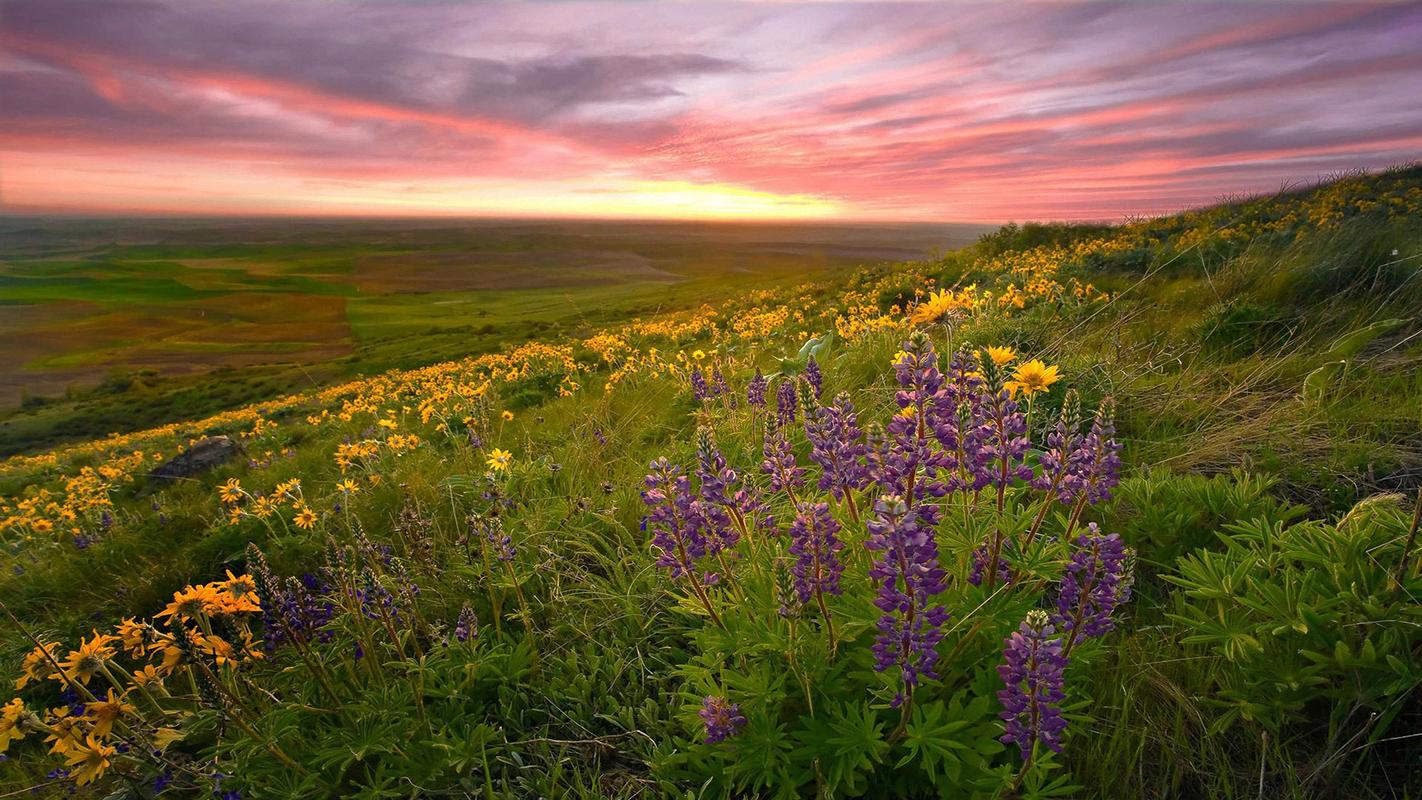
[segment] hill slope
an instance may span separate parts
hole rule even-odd
[[[1115,227],[1013,225],[933,262],[888,266],[629,324],[575,340],[528,342],[506,352],[378,376],[186,423],[8,460],[0,466],[0,526],[9,563],[0,598],[15,618],[3,641],[18,689],[0,724],[4,789],[81,785],[95,796],[206,796],[239,790],[249,796],[992,796],[1385,796],[1416,791],[1419,657],[1416,521],[1408,497],[1422,481],[1421,170],[1412,168]],[[246,463],[166,485],[143,476],[201,436],[220,431],[242,441]]]

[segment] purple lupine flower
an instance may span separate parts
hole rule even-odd
[[[901,388],[894,397],[899,410],[886,426],[886,440],[881,451],[873,456],[872,463],[877,469],[876,479],[888,492],[898,495],[911,506],[925,505],[919,522],[930,525],[937,524],[937,506],[922,503],[925,498],[942,497],[954,488],[956,462],[952,454],[936,446],[931,421],[940,406],[950,402],[944,386],[944,379],[937,366],[937,356],[929,339],[919,333],[909,340],[893,366]]]
[[[1060,492],[1067,477],[1070,456],[1079,448],[1083,437],[1080,432],[1080,402],[1075,390],[1068,389],[1061,412],[1053,428],[1045,438],[1045,448],[1039,459],[1041,470],[1031,482],[1033,488],[1047,492],[1054,496]]]
[[[797,407],[798,399],[794,380],[788,377],[782,377],[777,387],[777,411],[775,420],[777,425],[782,427],[796,421],[797,417]]]
[[[454,636],[457,641],[463,643],[478,637],[477,619],[474,610],[467,601],[462,607],[454,628]]]
[[[817,487],[823,491],[829,491],[836,500],[842,499],[847,492],[863,488],[869,482],[868,469],[864,461],[867,450],[862,433],[857,424],[857,417],[848,394],[841,392],[834,399],[831,405],[822,409],[815,419],[806,419],[806,434],[812,445],[811,459],[823,469]]]
[[[768,386],[768,381],[758,367],[755,375],[749,383],[747,389],[747,402],[752,406],[758,408],[764,408],[766,405],[766,393]]]
[[[510,563],[516,558],[517,550],[513,543],[511,536],[506,533],[501,519],[497,517],[483,519],[482,526],[484,536],[491,548],[497,560],[504,563]]]
[[[762,471],[769,477],[771,490],[776,492],[785,491],[791,493],[803,484],[804,469],[798,466],[792,448],[783,428],[770,423],[766,428],[763,449],[764,459],[761,465]]]
[[[707,546],[700,532],[701,523],[687,477],[665,457],[661,457],[651,463],[650,470],[644,481],[646,488],[640,495],[649,510],[642,523],[643,529],[652,531],[652,543],[660,552],[657,564],[670,570],[673,580],[695,574],[695,560],[706,554]]]
[[[823,391],[823,374],[818,363],[812,354],[808,356],[806,367],[804,371],[804,377],[809,384],[813,391],[814,396],[817,400],[821,398]]]
[[[711,388],[714,397],[718,397],[729,394],[729,388],[722,370],[718,363],[713,369]]]
[[[334,634],[327,628],[335,616],[336,608],[325,585],[317,578],[308,574],[299,579],[291,578],[277,579],[272,573],[260,551],[254,546],[249,546],[246,557],[256,584],[261,607],[264,632],[263,643],[266,652],[274,652],[283,644],[294,642],[302,644],[312,641],[329,641]]]
[[[843,546],[836,536],[842,527],[831,517],[828,503],[803,503],[790,529],[791,544],[788,551],[797,558],[791,569],[796,593],[801,604],[806,603],[813,597],[823,594],[840,595],[840,576],[844,569],[838,555]]]
[[[1087,531],[1076,537],[1074,550],[1062,578],[1053,624],[1068,635],[1069,646],[1085,638],[1103,635],[1114,628],[1112,613],[1120,604],[1129,600],[1130,584],[1126,577],[1127,552],[1119,534],[1102,535],[1096,523],[1090,523]]]
[[[878,634],[873,648],[877,671],[884,671],[893,666],[900,666],[905,686],[910,691],[923,678],[936,679],[937,646],[944,636],[941,627],[948,618],[948,611],[941,605],[930,605],[930,598],[944,590],[944,571],[938,566],[936,542],[931,525],[922,524],[921,509],[911,509],[902,498],[888,494],[875,503],[873,518],[868,523],[866,548],[879,554],[868,574],[880,584],[875,604],[883,613],[878,622]],[[897,706],[904,699],[902,694],[894,699]]]
[[[981,586],[988,572],[989,551],[992,545],[985,541],[972,551],[972,569],[968,581],[971,585]],[[999,552],[996,562],[996,582],[1006,584],[1011,583],[1012,573],[1010,565],[1004,554]],[[1004,545],[1010,545],[1011,539],[1004,540]]]
[[[706,696],[699,714],[705,724],[705,744],[716,744],[739,734],[746,724],[747,720],[742,714],[738,704],[729,703],[725,698],[714,696]]]
[[[1064,697],[1064,672],[1067,662],[1060,637],[1056,636],[1045,611],[1034,610],[1029,612],[1020,627],[1005,640],[1004,663],[997,668],[1006,688],[997,693],[1004,710],[998,715],[1004,720],[1006,731],[1000,740],[1017,744],[1024,760],[1031,758],[1035,743],[1040,742],[1056,753],[1061,751],[1060,737],[1067,725],[1059,706]]]
[[[1119,454],[1121,447],[1115,438],[1114,402],[1109,397],[1103,401],[1094,418],[1089,432],[1069,458],[1067,468],[1068,475],[1061,491],[1063,502],[1070,502],[1084,498],[1086,502],[1093,505],[1110,498],[1112,489],[1118,484],[1121,465]]]
[[[1011,393],[1000,385],[1000,380],[996,380],[975,395],[972,403],[971,426],[964,440],[964,451],[971,454],[969,467],[973,475],[973,490],[979,490],[990,486],[998,488],[1000,492],[1017,480],[1028,481],[1033,477],[1031,468],[1024,461],[1031,447],[1025,416]]]
[[[690,383],[692,390],[694,399],[700,402],[704,402],[712,397],[711,390],[707,383],[704,375],[698,366],[692,368],[690,375]]]
[[[701,514],[704,533],[714,544],[715,549],[727,549],[735,546],[746,523],[746,518],[758,518],[761,504],[753,492],[741,486],[739,474],[729,467],[715,440],[714,433],[709,426],[700,426],[697,433],[696,476],[700,486],[698,508]]]

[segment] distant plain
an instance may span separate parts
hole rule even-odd
[[[972,225],[843,225],[491,220],[0,217],[0,371],[0,455],[78,435],[99,435],[168,417],[198,415],[340,377],[458,357],[553,332],[588,332],[635,316],[697,304],[756,286],[812,279],[815,274],[869,263],[913,260],[968,244],[989,227]]]

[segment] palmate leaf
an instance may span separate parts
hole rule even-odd
[[[802,746],[794,752],[795,759],[807,763],[819,762],[818,766],[829,791],[835,794],[860,795],[866,790],[865,778],[889,748],[883,737],[883,724],[872,709],[861,703],[845,703],[828,708],[820,716],[803,719],[804,727],[795,733]]]
[[[916,762],[935,785],[941,785],[941,778],[947,778],[950,786],[963,786],[966,766],[975,767],[966,771],[968,780],[978,777],[986,757],[1001,751],[1004,747],[997,738],[1001,731],[990,715],[987,696],[979,695],[964,706],[961,695],[956,695],[947,703],[922,703],[915,707],[903,741],[906,752],[896,766],[900,768]]]

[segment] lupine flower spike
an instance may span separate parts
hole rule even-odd
[[[741,712],[738,704],[729,703],[724,697],[706,696],[699,714],[705,726],[705,744],[715,744],[738,735],[744,727],[747,721]]]
[[[748,404],[756,408],[765,408],[766,404],[766,394],[768,386],[768,381],[758,367],[755,375],[749,383],[747,389],[747,400]]]
[[[831,654],[836,650],[837,644],[832,617],[824,599],[824,594],[837,595],[841,593],[840,578],[844,568],[838,555],[843,546],[836,535],[842,527],[832,518],[827,503],[805,503],[800,506],[799,512],[791,526],[789,553],[797,558],[791,568],[798,601],[806,605],[813,597],[825,621]]]
[[[937,546],[932,529],[921,524],[918,513],[896,495],[881,497],[874,507],[874,515],[868,524],[869,536],[864,546],[878,554],[869,575],[879,583],[879,592],[874,604],[883,612],[878,622],[878,634],[873,648],[876,670],[881,671],[897,666],[901,672],[904,689],[894,700],[894,706],[904,706],[903,723],[907,720],[914,688],[923,678],[936,679],[937,646],[944,636],[941,627],[948,618],[948,611],[941,605],[930,605],[932,597],[944,590],[944,572],[938,565]]]
[[[1072,648],[1086,638],[1101,636],[1115,628],[1112,613],[1121,604],[1129,600],[1131,583],[1126,573],[1128,554],[1118,534],[1102,535],[1095,523],[1091,523],[1086,531],[1076,538],[1074,551],[1062,579],[1053,622],[1068,637],[1062,652],[1069,654]]]
[[[1018,745],[1025,769],[1031,762],[1035,746],[1039,742],[1054,752],[1061,752],[1061,735],[1067,724],[1060,711],[1060,704],[1064,697],[1064,672],[1067,662],[1062,643],[1045,612],[1040,610],[1029,611],[1021,626],[1005,642],[1004,663],[997,668],[1006,687],[997,694],[1004,710],[1000,713],[1006,729],[1001,741]]]

